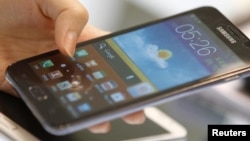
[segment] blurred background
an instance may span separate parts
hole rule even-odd
[[[207,1],[197,0],[153,0],[149,1],[143,0],[80,0],[83,5],[88,9],[90,17],[90,23],[98,27],[111,32],[117,31],[131,26],[176,14],[184,11],[203,6],[212,6],[218,9],[237,26],[250,38],[250,0],[211,0]],[[175,100],[159,106],[159,108],[175,119],[187,129],[188,133],[188,140],[193,141],[207,141],[207,124],[250,124],[250,87],[248,79],[244,79],[230,82],[210,88],[208,88],[197,94]]]
[[[89,22],[103,29],[110,31],[115,31],[145,22],[160,18],[162,18],[185,11],[190,9],[199,7],[204,6],[212,6],[220,10],[224,14],[233,22],[237,25],[242,26],[242,28],[246,28],[249,23],[250,25],[250,7],[249,9],[250,1],[248,0],[211,0],[207,1],[201,0],[187,0],[184,2],[181,0],[174,0],[176,1],[168,0],[156,0],[152,1],[138,0],[119,0],[121,1],[113,0],[104,0],[106,1],[98,0],[80,0],[83,5],[87,8],[90,14],[90,20]]]

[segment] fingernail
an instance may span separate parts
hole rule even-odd
[[[75,52],[75,48],[77,40],[77,34],[74,32],[71,31],[67,33],[65,37],[64,46],[66,52],[68,56],[72,57],[73,56]]]

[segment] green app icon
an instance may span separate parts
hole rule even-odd
[[[84,49],[80,50],[77,50],[76,53],[77,57],[81,57],[88,56],[88,52]]]
[[[47,60],[40,62],[40,65],[44,68],[48,68],[54,66],[53,62],[50,60]]]

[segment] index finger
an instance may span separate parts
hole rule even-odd
[[[37,0],[41,8],[42,13],[53,20],[55,24],[55,40],[58,47],[61,52],[66,55],[71,56],[74,54],[75,48],[76,43],[81,32],[86,24],[88,20],[88,12],[78,0]]]

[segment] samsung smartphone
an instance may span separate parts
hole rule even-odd
[[[167,101],[171,99],[183,96],[191,93],[195,90],[214,84],[248,76],[250,68],[250,42],[248,38],[231,23],[228,19],[215,9],[210,7],[203,7],[167,18],[145,24],[85,42],[78,44],[76,50],[74,57],[69,58],[64,56],[58,51],[54,51],[20,61],[9,66],[6,75],[7,79],[10,83],[17,91],[33,113],[45,128],[49,132],[56,135],[64,135],[109,120],[140,110],[147,106],[153,106]]]
[[[173,140],[186,141],[187,139],[187,132],[186,128],[173,119],[168,115],[164,113],[160,110],[159,109],[154,107],[149,107],[151,108],[145,108],[145,114],[147,119],[144,124],[140,125],[133,125],[134,127],[127,125],[120,126],[119,129],[122,130],[122,134],[120,130],[120,136],[117,132],[118,137],[113,136],[108,139],[110,141],[139,141],[162,141]],[[128,133],[129,134],[124,134],[124,133]]]
[[[71,140],[78,141],[133,141],[174,141],[187,141],[187,132],[186,128],[177,121],[161,110],[155,107],[149,107],[144,109],[146,117],[144,124],[138,125],[131,125],[127,124],[119,118],[111,121],[112,127],[111,131],[109,133],[103,134],[93,134],[91,133],[87,130],[82,130],[73,134],[71,134],[64,136],[51,136],[54,138],[46,138],[47,140],[52,141],[73,141]]]
[[[2,113],[0,113],[0,141],[39,141],[39,139],[34,136],[26,130],[16,123],[10,119]]]

